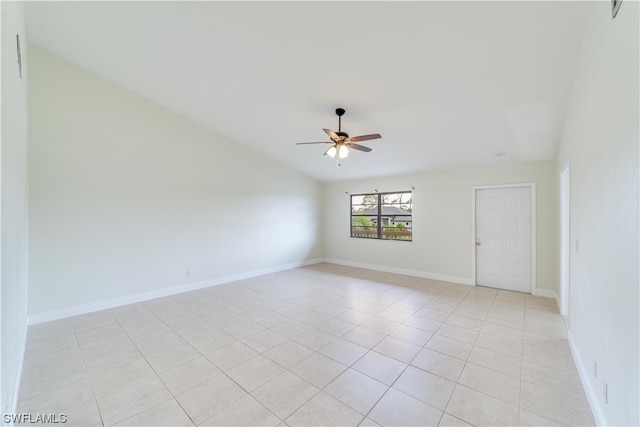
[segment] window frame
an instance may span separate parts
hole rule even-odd
[[[369,193],[364,193],[350,194],[350,238],[393,241],[413,242],[413,191],[408,190],[402,191],[379,192]],[[404,238],[392,238],[384,237],[384,229],[383,220],[387,218],[390,225],[392,220],[383,216],[382,211],[383,206],[392,206],[395,204],[384,203],[382,198],[386,195],[393,195],[406,194],[410,195],[411,207],[411,211],[407,211],[410,224],[408,239]],[[354,197],[364,197],[367,196],[375,196],[377,212],[374,222],[376,231],[375,236],[370,236],[354,235],[354,226],[353,221],[354,217],[362,217],[369,218],[374,215],[354,214],[353,210],[354,202]],[[396,221],[401,222],[406,225],[407,221]]]

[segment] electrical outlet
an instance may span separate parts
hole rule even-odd
[[[604,393],[605,403],[608,404],[608,383],[605,382],[604,385]]]
[[[594,377],[597,378],[598,376],[598,365],[597,361],[594,361]]]
[[[187,277],[191,277],[191,270],[186,270],[186,275]]]

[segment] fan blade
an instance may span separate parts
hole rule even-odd
[[[323,142],[308,142],[296,143],[296,145],[316,144],[333,144],[333,142],[327,141]]]
[[[369,134],[367,135],[363,135],[359,136],[351,137],[346,140],[346,142],[356,142],[382,138],[380,134]]]
[[[351,143],[346,143],[346,146],[353,149],[365,152],[369,152],[373,150],[372,149],[368,147],[357,144]]]
[[[335,142],[339,141],[340,139],[340,137],[333,131],[329,129],[323,129],[323,130],[326,134],[330,136],[331,139]]]

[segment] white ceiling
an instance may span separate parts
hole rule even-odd
[[[261,2],[29,2],[26,6],[28,40],[238,142],[324,182],[415,172],[423,170],[499,164],[555,158],[589,5],[584,2],[363,2]],[[296,142],[328,140],[321,128],[337,129],[336,107],[346,108],[342,129],[353,135],[380,133],[383,139],[361,143],[374,149],[371,153],[353,152],[339,168],[334,160],[322,156],[325,145],[295,146]]]

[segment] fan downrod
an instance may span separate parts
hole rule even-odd
[[[346,138],[348,138],[348,135],[345,133],[341,132],[341,118],[345,113],[345,109],[341,108],[337,108],[335,111],[337,115],[339,118],[339,125],[337,134]]]

